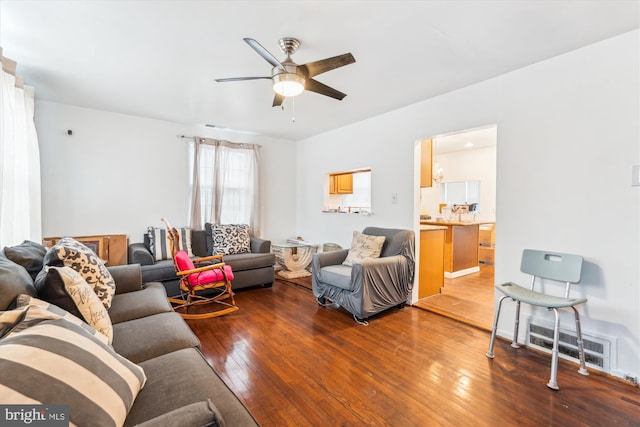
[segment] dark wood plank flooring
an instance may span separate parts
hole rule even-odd
[[[401,310],[393,309],[370,319],[369,326],[358,325],[344,309],[318,306],[305,280],[295,280],[302,285],[276,280],[273,287],[240,291],[235,295],[240,310],[224,317],[188,322],[200,339],[203,353],[214,369],[241,400],[262,426],[375,426],[490,425],[625,426],[640,425],[640,392],[638,388],[595,372],[588,376],[578,374],[576,365],[563,360],[559,362],[559,392],[546,388],[549,372],[549,356],[525,349],[514,350],[504,341],[498,340],[493,361],[485,357],[489,339],[488,332],[431,312],[408,306]]]
[[[481,264],[479,272],[452,279],[445,278],[441,293],[422,299],[415,303],[416,307],[435,312],[443,315],[486,330],[491,330],[493,321],[494,311],[494,266]]]

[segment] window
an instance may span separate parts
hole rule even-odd
[[[256,233],[257,213],[257,146],[250,144],[237,144],[200,138],[200,142],[197,162],[198,170],[198,189],[194,188],[194,173],[193,168],[196,163],[195,158],[194,144],[190,145],[189,152],[190,164],[191,226],[198,229],[206,222],[226,224],[249,224],[252,232]],[[194,195],[198,196],[194,201]]]
[[[458,182],[445,182],[440,184],[440,188],[441,202],[450,206],[455,205],[463,205],[478,204],[476,208],[476,212],[479,212],[480,191],[480,181],[462,181]]]

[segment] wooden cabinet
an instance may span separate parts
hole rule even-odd
[[[493,265],[495,261],[494,253],[495,243],[495,224],[484,224],[480,226],[479,235],[479,239],[478,256],[480,264],[489,265]]]
[[[420,247],[419,270],[419,283],[418,298],[420,299],[440,293],[441,289],[444,284],[444,246],[446,227],[437,228],[420,230]]]
[[[432,178],[433,172],[432,168],[433,160],[433,143],[432,139],[431,139],[421,141],[421,171],[420,175],[421,187],[432,187]]]
[[[353,173],[344,173],[342,174],[334,174],[330,175],[330,194],[353,194]]]
[[[92,236],[74,236],[73,238],[93,250],[105,263],[108,266],[122,265],[127,264],[128,255],[128,237],[125,235],[94,235]],[[62,237],[44,237],[42,245],[48,248],[56,244]]]
[[[446,276],[453,278],[473,272],[479,271],[478,262],[478,237],[479,225],[464,225],[462,226],[449,226],[447,232],[445,243],[445,268]]]

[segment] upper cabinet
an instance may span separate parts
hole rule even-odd
[[[341,174],[330,174],[330,194],[353,194],[353,173],[343,173]]]
[[[337,171],[326,174],[324,178],[324,189],[323,212],[332,213],[353,213],[369,215],[372,213],[371,208],[371,169],[367,167],[345,171]]]
[[[433,142],[431,138],[426,140],[422,140],[421,145],[421,171],[420,178],[421,182],[420,186],[424,188],[425,187],[432,187],[432,170],[433,148]]]

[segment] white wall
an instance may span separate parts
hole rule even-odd
[[[420,205],[417,180],[416,139],[497,123],[497,197],[496,282],[527,280],[519,271],[519,259],[524,248],[535,248],[582,254],[586,261],[581,283],[576,294],[589,297],[588,303],[581,308],[584,331],[618,338],[618,343],[612,364],[612,374],[640,376],[640,188],[631,186],[631,166],[640,163],[640,83],[640,31],[634,31],[493,79],[299,142],[297,153],[297,206],[298,234],[314,242],[334,241],[348,247],[352,231],[368,226],[416,228]],[[361,167],[372,166],[372,216],[322,214],[323,175],[330,171]],[[506,307],[500,321],[500,335],[510,334],[514,309]],[[562,326],[573,330],[572,318],[563,316]],[[398,204],[391,204],[391,195],[398,192]],[[537,312],[536,316],[547,317],[547,312]]]
[[[496,199],[496,146],[438,154],[434,155],[434,158],[444,170],[444,182],[480,181],[480,191],[479,210],[475,220],[490,221],[495,221]],[[439,205],[441,201],[441,194],[440,185],[434,183],[431,188],[421,188],[421,212],[427,211],[434,218],[439,217]]]
[[[36,123],[41,153],[43,224],[43,236],[110,234],[127,234],[131,242],[142,241],[143,234],[149,225],[163,226],[159,218],[165,216],[174,226],[187,225],[188,218],[187,142],[176,135],[196,135],[227,139],[233,141],[261,144],[261,166],[262,236],[274,240],[288,237],[294,233],[295,211],[293,173],[281,165],[292,165],[295,160],[295,143],[244,134],[231,134],[211,129],[69,106],[41,101],[36,102]],[[67,130],[72,130],[74,135],[67,135]]]

